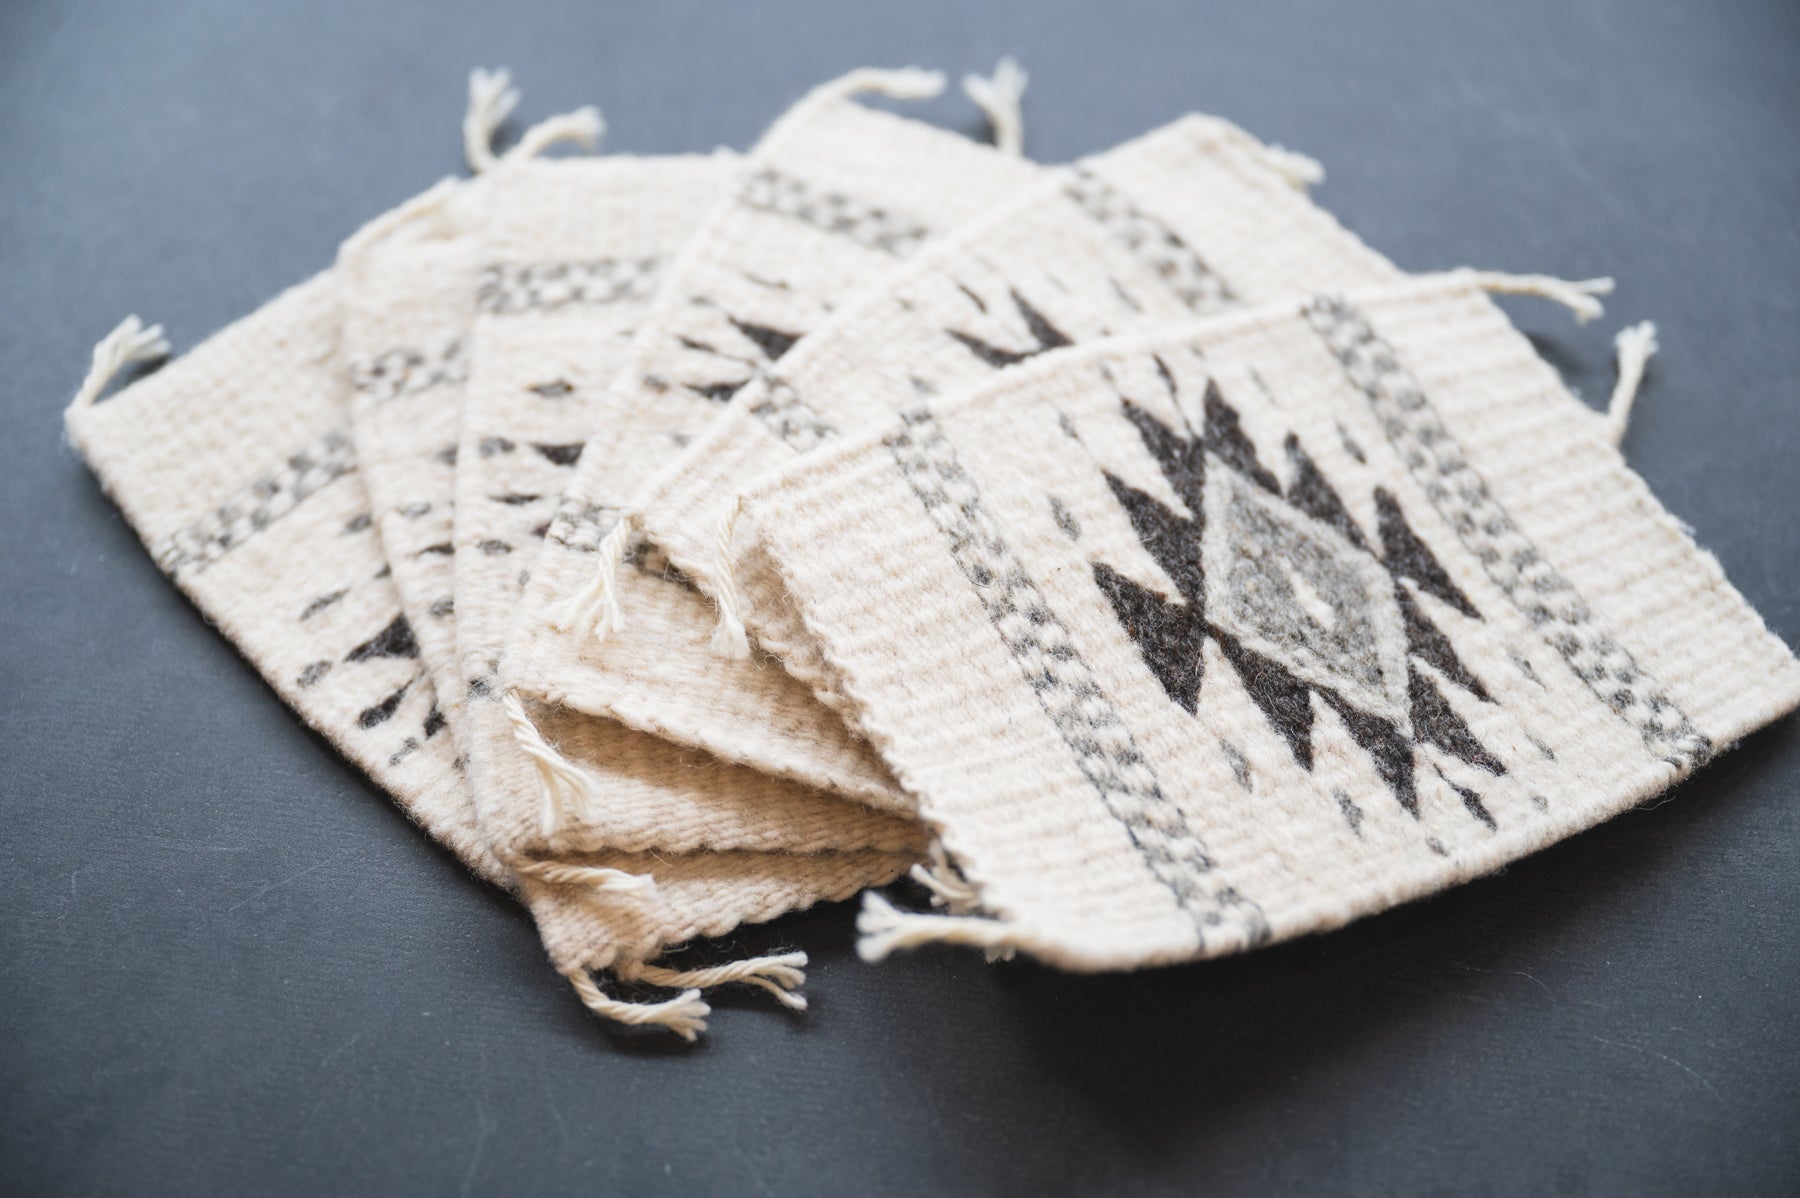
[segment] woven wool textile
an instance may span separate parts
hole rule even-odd
[[[248,658],[289,705],[391,793],[404,810],[481,876],[503,883],[508,875],[483,841],[415,636],[388,571],[350,438],[350,377],[339,355],[340,289],[335,275],[326,272],[278,297],[161,370],[97,404],[72,406],[66,421],[73,441],[168,575]]]
[[[802,684],[761,662],[719,660],[704,652],[711,619],[688,579],[661,569],[654,556],[633,555],[617,572],[617,603],[629,620],[599,641],[555,614],[597,574],[597,551],[635,487],[713,420],[733,392],[825,316],[831,306],[917,248],[927,237],[992,209],[1036,179],[1038,168],[929,126],[865,107],[849,98],[855,91],[918,88],[916,74],[864,72],[817,90],[782,118],[755,149],[737,190],[674,264],[626,368],[603,403],[597,426],[532,574],[522,616],[507,655],[508,682],[525,693],[582,711],[611,716],[627,696],[634,727],[879,807],[905,806],[882,766]]]
[[[738,533],[761,539],[864,731],[912,794],[941,842],[953,916],[899,914],[873,899],[862,918],[867,956],[931,939],[1021,949],[1064,968],[1119,969],[1217,954],[1332,926],[1485,872],[1631,807],[1800,701],[1800,667],[1610,446],[1603,418],[1579,404],[1464,272],[1342,298],[1322,297],[1046,356],[952,400],[927,400],[876,431],[815,455],[748,496]]]
[[[702,931],[710,934],[890,879],[917,856],[921,836],[915,826],[769,776],[723,764],[605,720],[542,706],[531,711],[536,727],[582,775],[588,798],[545,827],[543,781],[513,735],[498,681],[502,646],[535,550],[595,419],[596,400],[616,372],[663,268],[736,175],[731,155],[709,157],[528,162],[502,168],[483,180],[491,194],[478,239],[480,257],[455,474],[455,619],[464,701],[457,721],[484,833],[502,859],[522,873],[521,885],[558,968],[577,973],[638,962]],[[581,873],[571,882],[546,882],[537,866],[573,864],[653,876],[658,898],[596,891]],[[629,858],[622,851],[655,852],[656,858]]]
[[[864,292],[734,397],[723,416],[637,496],[647,538],[704,586],[740,577],[749,593],[779,593],[775,580],[752,578],[756,563],[743,557],[719,560],[719,535],[742,488],[766,470],[931,394],[947,393],[1055,348],[1322,288],[1349,288],[1399,281],[1400,272],[1311,203],[1284,167],[1289,160],[1223,120],[1193,115],[1073,167],[1056,170],[1009,207],[946,237]],[[765,646],[825,699],[834,700],[783,602],[762,602],[740,612]]]
[[[340,251],[336,268],[343,302],[342,354],[349,364],[352,385],[351,434],[376,527],[406,619],[437,694],[433,721],[448,724],[455,741],[461,700],[455,645],[452,513],[462,393],[468,374],[468,331],[474,312],[479,228],[491,194],[492,175],[466,181],[446,181],[404,210],[400,219],[348,240]]]

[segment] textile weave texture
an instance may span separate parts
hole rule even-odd
[[[1360,293],[1280,304],[1155,334],[1060,351],[955,398],[925,401],[869,434],[815,455],[750,494],[742,519],[779,572],[861,727],[919,803],[969,896],[954,916],[902,915],[874,902],[863,918],[868,954],[934,939],[1022,950],[1067,969],[1120,969],[1209,956],[1329,927],[1492,870],[1659,793],[1721,749],[1800,702],[1800,666],[1612,449],[1601,418],[1577,401],[1465,272]]]

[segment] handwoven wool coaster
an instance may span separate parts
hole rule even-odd
[[[481,836],[412,623],[407,619],[375,529],[375,517],[351,442],[350,379],[341,355],[343,280],[328,271],[291,290],[206,341],[179,361],[96,407],[97,396],[125,363],[167,353],[159,333],[130,318],[96,347],[92,369],[66,415],[72,440],[156,557],[158,564],[230,638],[297,712],[388,790],[407,813],[485,879],[509,886],[511,878]],[[466,155],[478,171],[500,163],[488,143],[518,100],[505,72],[475,71],[463,128]],[[598,113],[585,109],[546,120],[526,131],[507,159],[524,161],[561,140],[591,141],[599,131]],[[355,239],[372,239],[459,194],[460,184],[447,181],[367,224]]]
[[[480,261],[470,326],[455,479],[455,622],[463,703],[450,709],[485,835],[498,856],[515,871],[553,960],[591,1007],[608,1017],[698,1032],[705,1007],[692,995],[666,1003],[620,1003],[588,975],[596,970],[663,985],[764,984],[793,1006],[805,957],[793,953],[684,973],[644,963],[672,945],[890,880],[921,855],[920,827],[764,774],[707,761],[703,755],[598,718],[552,708],[526,709],[500,689],[499,658],[533,553],[595,419],[596,401],[624,359],[634,325],[644,316],[664,266],[723,195],[738,171],[732,155],[652,159],[605,158],[510,164],[483,177],[486,204],[473,254],[458,254],[459,272]],[[542,772],[544,738],[557,746],[554,771]]]
[[[340,252],[336,268],[344,303],[342,352],[350,366],[352,383],[351,430],[355,453],[370,497],[374,520],[407,619],[438,696],[438,717],[457,734],[461,691],[455,644],[452,513],[462,390],[468,373],[468,327],[474,313],[480,225],[493,179],[486,177],[469,182],[447,181],[412,205],[411,217],[349,240]]]
[[[1342,298],[1327,296],[1051,354],[951,400],[923,402],[874,431],[818,453],[747,495],[738,534],[760,537],[865,732],[912,793],[941,841],[940,890],[957,915],[900,914],[872,895],[861,922],[865,956],[935,940],[1023,950],[1067,969],[1120,969],[1218,954],[1333,926],[1494,869],[1660,792],[1733,741],[1800,703],[1800,666],[1618,456],[1601,418],[1577,401],[1482,293],[1480,277],[1457,272]]]
[[[780,120],[753,152],[738,192],[716,212],[671,270],[627,366],[610,393],[533,575],[507,657],[508,685],[550,702],[605,716],[627,695],[634,727],[883,808],[904,804],[879,762],[793,678],[752,661],[716,661],[683,643],[697,632],[704,646],[711,622],[689,618],[698,600],[687,580],[637,556],[621,571],[629,529],[601,545],[633,489],[713,419],[735,390],[828,314],[831,305],[917,248],[929,235],[993,208],[1034,180],[1038,167],[925,125],[864,107],[850,98],[856,93],[931,94],[942,80],[919,72],[860,72],[815,91]],[[613,626],[603,644],[560,614],[601,573],[602,564],[628,597],[605,596],[633,614],[629,631]]]
[[[759,474],[846,432],[934,394],[951,391],[1055,348],[1322,288],[1353,288],[1398,281],[1402,273],[1307,199],[1294,170],[1297,157],[1268,147],[1221,119],[1191,116],[1075,166],[1054,171],[1010,206],[947,236],[869,288],[736,395],[721,418],[633,499],[647,539],[720,601],[721,621],[749,623],[766,649],[828,702],[835,701],[783,603],[738,604],[737,579],[748,591],[780,593],[772,580],[752,580],[727,531],[738,492]]]
[[[529,571],[516,563],[537,545],[594,418],[595,402],[620,366],[634,325],[645,313],[661,267],[723,194],[735,170],[731,157],[522,163],[485,178],[489,202],[478,251],[482,266],[456,471],[455,594],[461,675],[455,686],[470,698],[457,721],[485,829],[507,860],[611,849],[689,852],[701,849],[918,850],[917,827],[776,779],[703,768],[692,751],[592,718],[545,710],[536,720],[579,773],[568,777],[591,798],[580,812],[545,812],[538,773],[517,742],[497,677],[505,635]],[[414,461],[434,465],[435,455],[414,455]],[[705,818],[694,809],[704,795]]]
[[[509,877],[482,837],[412,631],[390,576],[352,448],[349,425],[350,381],[339,356],[339,286],[328,272],[287,292],[156,373],[95,405],[99,389],[132,351],[153,348],[131,320],[96,349],[94,372],[66,416],[71,439],[144,541],[158,564],[247,657],[288,704],[395,797],[404,810],[481,876],[503,884]]]

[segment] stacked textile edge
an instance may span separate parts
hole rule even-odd
[[[1340,924],[1490,870],[1651,797],[1800,700],[1800,667],[1617,452],[1655,337],[1647,323],[1619,333],[1619,386],[1604,413],[1578,401],[1487,296],[1537,294],[1591,320],[1611,280],[1399,270],[1308,200],[1318,164],[1197,114],[1070,166],[1037,166],[1020,155],[1019,69],[964,82],[994,126],[993,148],[856,100],[933,96],[943,77],[923,70],[858,70],[803,97],[749,152],[680,157],[542,156],[553,143],[598,141],[593,109],[549,119],[496,155],[492,137],[518,101],[503,72],[474,74],[464,141],[473,177],[442,182],[351,236],[332,267],[101,402],[115,374],[168,348],[133,317],[102,341],[67,417],[72,439],[167,573],[297,710],[477,874],[529,905],[553,963],[599,1016],[694,1037],[706,1027],[708,988],[746,983],[800,1009],[803,954],[732,960],[691,942],[868,889],[859,926],[864,957],[939,941],[1081,970],[1116,970],[1213,956]],[[900,910],[872,890],[910,873],[931,909]]]

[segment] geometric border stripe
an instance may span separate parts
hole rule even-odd
[[[1071,178],[1063,191],[1087,216],[1142,260],[1191,311],[1204,315],[1235,307],[1238,302],[1228,286],[1174,230],[1134,205],[1126,195],[1086,169],[1077,167],[1071,171]]]
[[[600,305],[648,297],[654,292],[661,263],[657,257],[651,256],[518,264],[492,264],[483,269],[477,293],[478,308],[483,314],[504,315],[553,310],[571,305]]]
[[[349,434],[336,428],[325,433],[231,497],[215,509],[165,538],[152,554],[162,570],[173,578],[185,569],[201,570],[299,506],[301,502],[334,480],[357,469]]]
[[[738,199],[746,206],[798,221],[820,231],[844,236],[866,248],[898,257],[911,253],[926,239],[929,230],[921,223],[839,192],[823,191],[800,179],[766,167],[747,178]]]
[[[1351,383],[1367,397],[1387,437],[1417,483],[1489,577],[1602,703],[1639,732],[1650,752],[1685,773],[1709,758],[1714,746],[1638,664],[1626,648],[1602,628],[1572,583],[1549,563],[1495,497],[1391,345],[1379,337],[1361,312],[1339,298],[1320,296],[1305,305],[1306,318],[1343,367]]]

